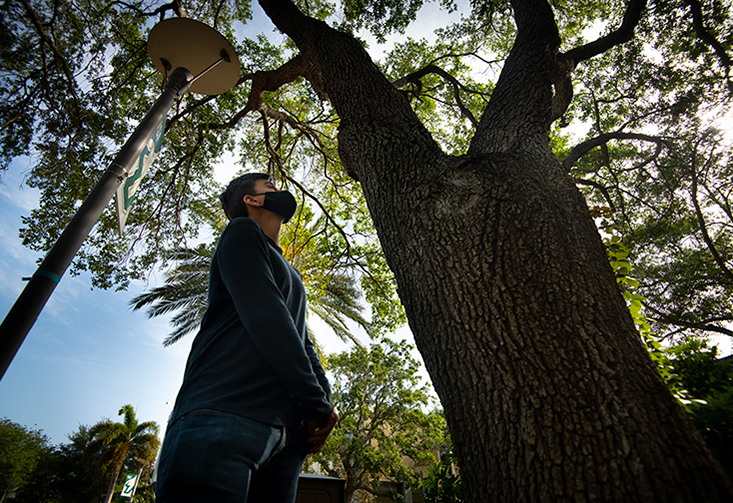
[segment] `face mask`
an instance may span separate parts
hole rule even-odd
[[[262,207],[267,210],[272,212],[284,218],[283,223],[287,223],[291,219],[295,212],[297,207],[297,203],[294,196],[287,190],[276,192],[268,192],[257,194],[253,194],[253,196],[265,194],[265,199]]]

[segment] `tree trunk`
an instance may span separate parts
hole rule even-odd
[[[618,289],[597,233],[579,192],[569,183],[551,184],[532,169],[534,159],[502,155],[458,162],[435,192],[436,196],[409,211],[400,201],[387,202],[382,232],[415,338],[444,406],[470,501],[731,501],[730,486],[685,415],[667,389],[647,355]],[[384,198],[384,189],[371,197]]]
[[[356,41],[300,14],[287,0],[260,0],[269,17],[319,66],[328,95],[340,116],[339,151],[346,168],[360,180],[389,265],[393,270],[414,337],[442,402],[460,464],[468,502],[590,501],[628,502],[669,501],[733,501],[733,487],[654,368],[619,291],[597,231],[583,199],[550,150],[548,136],[552,94],[552,64],[559,38],[546,1],[515,0],[518,37],[466,157],[445,156],[408,106],[376,68]]]
[[[115,468],[115,470],[109,485],[105,498],[104,503],[111,503],[115,488],[118,477],[121,470],[121,466]]]

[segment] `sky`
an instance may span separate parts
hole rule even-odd
[[[170,331],[168,323],[171,316],[148,319],[143,311],[131,311],[129,300],[162,281],[161,275],[151,276],[149,285],[135,281],[127,291],[118,292],[92,289],[88,274],[74,277],[67,271],[47,303],[0,383],[0,417],[44,432],[53,444],[63,443],[81,425],[92,425],[103,419],[122,420],[117,411],[125,404],[132,404],[140,421],[155,421],[164,430],[182,380],[186,360],[194,333],[168,348],[162,347],[162,341]],[[22,185],[32,161],[25,158],[14,161],[8,170],[0,174],[0,306],[0,316],[5,317],[26,284],[22,278],[31,276],[37,268],[36,261],[43,256],[24,247],[18,235],[22,216],[28,216],[38,202],[38,192]],[[445,23],[448,15],[432,4],[423,9],[410,34],[422,38]],[[324,325],[314,320],[314,330],[326,354],[340,352],[349,348]],[[232,178],[238,168],[234,159],[228,159],[216,167],[217,180],[224,183]],[[255,18],[248,26],[271,35],[272,25],[255,2]],[[394,335],[395,339],[413,340],[408,328],[403,328]],[[371,40],[373,55],[379,55],[382,50]]]

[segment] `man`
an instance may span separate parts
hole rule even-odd
[[[299,473],[306,454],[319,452],[339,417],[329,403],[330,387],[307,333],[305,323],[305,291],[298,271],[284,260],[279,244],[280,227],[294,215],[296,204],[294,197],[288,191],[278,191],[267,174],[247,174],[233,180],[219,198],[230,222],[220,238],[211,263],[207,311],[194,341],[158,463],[157,501],[164,503],[206,502],[291,503],[295,498]]]

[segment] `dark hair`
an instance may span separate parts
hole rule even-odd
[[[232,220],[237,217],[248,217],[247,205],[243,201],[244,195],[253,195],[255,182],[261,179],[268,180],[272,179],[268,173],[248,173],[232,180],[224,191],[219,197],[223,209],[228,219]]]

